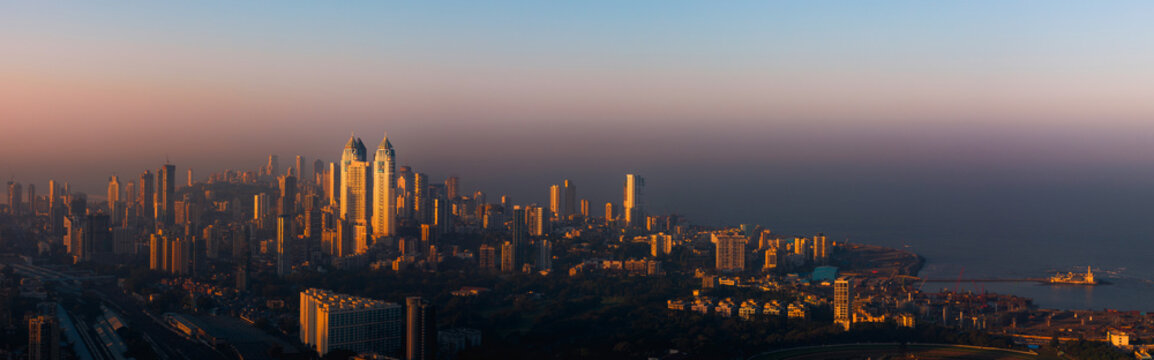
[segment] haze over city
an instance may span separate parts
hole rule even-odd
[[[0,331],[18,335],[0,341],[0,355],[31,360],[67,358],[197,360],[265,355],[282,360],[408,359],[447,358],[836,358],[854,355],[1000,359],[1147,355],[1154,350],[1154,262],[1154,156],[1154,3],[1139,1],[1030,3],[985,1],[734,1],[341,3],[200,1],[187,3],[12,2],[0,4],[0,172],[8,196],[0,207]],[[357,324],[382,337],[329,346],[327,318],[316,313],[348,306],[389,319],[379,324]],[[857,343],[832,347],[826,355],[807,346]],[[908,350],[906,342],[936,344]]]

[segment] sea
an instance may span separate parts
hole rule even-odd
[[[1154,183],[1139,177],[1076,174],[1056,179],[1044,174],[1036,176],[909,179],[895,176],[864,176],[784,178],[750,176],[718,188],[745,190],[738,194],[724,195],[720,201],[728,205],[727,210],[687,214],[689,218],[703,218],[708,222],[736,225],[732,219],[741,219],[738,223],[756,223],[786,236],[824,233],[832,239],[900,248],[916,252],[928,260],[919,276],[937,279],[963,279],[959,281],[926,283],[924,291],[951,290],[1003,293],[1030,297],[1041,308],[1135,311],[1154,311]],[[1047,278],[1058,272],[1085,271],[1089,265],[1098,277],[1111,283],[1097,286],[1050,285],[1032,282],[971,282],[964,279]],[[720,199],[679,196],[671,204],[699,205]]]

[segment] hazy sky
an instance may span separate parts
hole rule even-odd
[[[1154,143],[1154,3],[1146,1],[1087,2],[937,1],[768,1],[382,2],[24,2],[0,3],[0,176],[41,184],[54,177],[96,194],[108,174],[133,177],[145,168],[155,169],[168,157],[182,169],[192,167],[202,174],[225,168],[254,168],[275,152],[286,166],[296,154],[333,161],[351,131],[373,146],[387,130],[402,162],[434,176],[461,175],[465,187],[520,194],[544,202],[547,184],[573,177],[597,203],[617,201],[624,172],[650,174],[652,191],[695,194],[709,189],[685,186],[712,177],[797,173],[810,177],[897,174],[949,179],[974,172],[1028,176],[1048,168],[1047,176],[1150,167]]]

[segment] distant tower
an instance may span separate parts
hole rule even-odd
[[[325,170],[325,162],[319,159],[314,161],[312,170],[314,171],[309,176],[310,181],[314,184],[321,184],[322,180],[321,178]],[[299,176],[305,176],[303,173]]]
[[[307,165],[303,156],[297,155],[295,160],[295,174],[301,182],[305,182],[308,178],[306,177]]]
[[[28,196],[27,198],[29,213],[33,215],[37,214],[39,210],[39,203],[37,197],[36,189],[35,184],[30,183],[28,186]]]
[[[562,196],[561,187],[558,185],[551,185],[549,189],[549,201],[549,210],[552,217],[556,217],[561,214],[562,208]]]
[[[142,219],[147,223],[151,223],[155,215],[155,209],[154,196],[156,184],[154,174],[147,170],[140,175],[138,190],[140,195],[137,197],[139,214]]]
[[[450,176],[445,180],[446,194],[447,199],[451,201],[456,199],[460,196],[459,193],[459,178],[455,176]]]
[[[372,224],[374,238],[390,237],[396,235],[396,185],[395,162],[395,152],[386,134],[375,153],[373,169],[373,219]]]
[[[496,255],[497,251],[495,247],[489,244],[482,244],[479,249],[478,263],[481,270],[495,270],[498,268],[496,260],[498,259]]]
[[[30,319],[28,323],[29,344],[28,349],[28,360],[60,360],[60,327],[56,317],[49,315],[40,315]]]
[[[734,233],[712,233],[712,239],[715,244],[716,250],[715,268],[719,271],[728,272],[740,272],[744,270],[745,260],[745,247],[747,239],[742,235]]]
[[[500,272],[514,272],[518,270],[517,261],[517,250],[515,244],[509,241],[505,241],[501,246],[500,257],[501,255],[500,268]]]
[[[616,219],[616,215],[614,210],[616,206],[611,202],[609,202],[605,204],[605,218],[606,222],[612,222]]]
[[[563,217],[567,220],[577,213],[576,187],[570,180],[566,179],[563,184],[564,188],[564,204]]]
[[[436,341],[437,334],[435,316],[435,310],[433,306],[419,297],[407,297],[405,309],[406,313],[405,352],[405,360],[430,360],[435,359]]]
[[[339,163],[328,163],[327,167],[324,174],[323,185],[325,196],[328,201],[328,204],[339,207],[341,190],[341,176],[343,169]]]
[[[853,320],[853,307],[854,296],[852,290],[852,279],[846,277],[842,277],[835,280],[834,287],[834,323],[842,326],[847,331],[851,328]]]
[[[296,214],[297,184],[297,178],[289,172],[289,174],[279,177],[278,181],[280,190],[280,197],[278,201],[278,214],[292,216]]]
[[[580,215],[584,218],[588,219],[590,215],[590,204],[588,200],[586,199],[581,199],[580,202]]]
[[[627,174],[624,189],[623,211],[626,225],[630,227],[645,226],[645,217],[643,189],[646,181],[641,177],[633,174]]]
[[[121,185],[119,180],[117,176],[114,175],[110,177],[107,192],[108,192],[107,199],[109,211],[114,211],[116,202],[121,201]]]
[[[21,214],[23,206],[23,202],[22,198],[23,194],[23,189],[21,184],[9,181],[8,184],[8,195],[9,213],[15,215]]]
[[[194,185],[195,181],[194,172],[191,168],[187,170],[187,187],[191,187]]]
[[[175,222],[175,166],[167,163],[160,168],[158,182],[159,188],[157,191],[158,196],[156,197],[158,210],[159,220],[164,226],[172,226]]]
[[[277,155],[269,155],[268,163],[266,167],[266,175],[275,176],[280,173],[279,168],[279,161]]]
[[[351,136],[342,153],[341,160],[341,174],[340,201],[341,217],[352,223],[367,224],[369,219],[369,198],[370,164],[366,161],[367,151],[362,141]]]
[[[293,259],[291,255],[293,244],[294,235],[292,218],[285,215],[277,216],[276,264],[277,276],[283,276],[290,273]]]

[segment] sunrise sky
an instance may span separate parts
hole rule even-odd
[[[461,175],[468,187],[543,187],[562,178],[588,177],[609,201],[625,172],[676,174],[680,166],[721,171],[759,167],[844,169],[936,167],[946,174],[1028,168],[1063,169],[1069,173],[1150,166],[1154,142],[1154,4],[1142,1],[1091,2],[925,1],[754,1],[406,2],[25,2],[0,3],[0,175],[27,183],[46,183],[48,178],[70,181],[83,190],[99,194],[108,174],[130,177],[169,158],[181,167],[207,172],[261,166],[268,154],[278,154],[286,166],[294,154],[334,161],[351,131],[373,145],[388,130],[401,162],[437,177]]]

